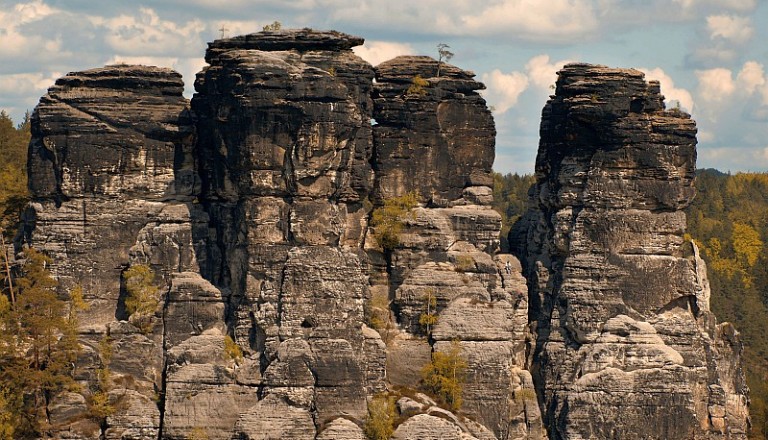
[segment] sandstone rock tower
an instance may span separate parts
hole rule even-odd
[[[689,116],[678,111],[665,111],[657,82],[645,83],[642,72],[573,63],[560,71],[555,94],[544,107],[531,212],[510,238],[520,250],[529,286],[531,323],[535,323],[536,338],[531,367],[550,439],[601,438],[631,439],[658,438],[676,439],[747,438],[747,389],[739,364],[741,346],[730,323],[718,325],[709,308],[709,289],[705,267],[694,244],[683,239],[686,221],[683,209],[694,197],[696,126]]]
[[[198,74],[191,104],[183,98],[181,76],[167,69],[120,65],[73,73],[57,81],[35,110],[29,160],[33,195],[17,245],[32,245],[52,255],[63,296],[75,285],[82,285],[89,308],[80,315],[80,341],[85,349],[73,373],[82,390],[61,394],[48,407],[53,436],[70,439],[186,439],[194,435],[214,438],[362,439],[369,398],[385,391],[395,393],[403,420],[393,438],[417,438],[427,433],[446,439],[541,438],[544,434],[526,357],[528,303],[519,263],[510,255],[496,255],[501,217],[490,208],[495,128],[473,73],[443,64],[427,57],[398,58],[374,68],[350,51],[364,40],[344,33],[301,30],[256,33],[212,42],[206,54],[207,67]],[[418,391],[419,372],[434,352],[448,350],[456,343],[467,366],[462,414],[449,412]],[[388,199],[414,191],[421,200],[405,221],[398,245],[385,249],[373,239],[370,214]],[[154,270],[161,298],[147,325],[138,326],[126,310],[126,271],[141,264]],[[99,420],[88,411],[92,396],[100,392],[108,395],[114,411]],[[438,323],[428,330],[418,323],[431,294]],[[98,379],[106,367],[112,374],[108,386]],[[423,79],[419,90],[411,90],[416,75]]]

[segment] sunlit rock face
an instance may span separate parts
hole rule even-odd
[[[640,71],[572,63],[559,72],[555,93],[543,110],[531,211],[510,237],[520,253],[528,281],[531,305],[530,317],[537,330],[531,368],[551,439],[582,438],[747,438],[747,391],[740,365],[741,344],[729,324],[718,325],[709,308],[709,288],[704,265],[694,244],[684,240],[686,207],[694,196],[696,125],[688,115],[676,110],[665,111],[657,82],[646,82]]]

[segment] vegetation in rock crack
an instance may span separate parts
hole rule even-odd
[[[88,407],[90,415],[102,424],[106,423],[106,418],[112,415],[115,410],[114,405],[110,401],[109,392],[112,387],[112,373],[110,367],[111,361],[113,354],[113,347],[111,338],[106,335],[99,341],[98,351],[100,366],[96,370],[97,381],[91,395],[88,400]]]
[[[224,349],[225,353],[229,359],[233,361],[236,365],[240,365],[243,361],[244,358],[242,350],[238,344],[228,334],[224,338]]]
[[[43,436],[49,424],[47,418],[49,402],[61,391],[77,389],[72,376],[72,368],[80,350],[77,338],[77,307],[82,305],[82,301],[77,299],[68,303],[57,296],[58,285],[48,268],[52,261],[49,257],[33,248],[24,250],[24,262],[18,277],[12,281],[17,290],[12,298],[7,288],[0,297],[0,384],[0,433],[6,438],[38,438]]]
[[[429,81],[423,78],[419,74],[413,77],[411,84],[406,91],[406,95],[413,96],[424,96],[426,93],[426,89],[429,85]]]
[[[424,367],[421,372],[422,380],[422,384],[425,390],[437,397],[441,402],[454,411],[458,410],[462,404],[462,398],[463,390],[466,379],[467,362],[461,354],[461,348],[458,340],[453,340],[448,350],[444,352],[438,351],[433,351],[431,362]]]
[[[424,306],[424,311],[419,318],[419,324],[424,327],[426,335],[430,335],[432,327],[437,323],[438,319],[436,307],[437,305],[437,298],[434,289],[427,289],[423,296]]]
[[[372,215],[371,224],[373,228],[373,235],[378,245],[385,250],[391,250],[397,247],[400,243],[400,237],[406,220],[413,218],[412,209],[418,206],[419,198],[417,192],[410,192],[401,196],[389,198],[385,200],[383,206],[373,210]]]
[[[132,266],[123,272],[122,276],[127,294],[125,300],[126,311],[129,316],[129,322],[135,325],[145,334],[151,332],[153,325],[152,319],[159,304],[159,291],[158,287],[154,285],[155,274],[149,266],[142,264]]]
[[[386,345],[391,341],[392,337],[397,331],[397,324],[393,321],[390,309],[390,304],[387,292],[372,292],[370,301],[367,305],[366,313],[368,325],[379,333]]]
[[[474,259],[470,256],[466,255],[460,255],[455,257],[454,261],[455,271],[463,273],[463,272],[467,272],[471,271],[475,269],[475,263]]]
[[[277,31],[281,29],[282,27],[282,23],[278,21],[273,21],[273,23],[263,26],[262,30],[265,31]]]
[[[188,440],[209,440],[210,437],[206,428],[198,427],[192,428],[187,436]]]
[[[388,440],[394,431],[394,426],[396,417],[395,398],[384,393],[374,396],[368,403],[368,414],[364,423],[364,432],[367,438],[371,440]]]

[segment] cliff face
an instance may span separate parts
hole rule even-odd
[[[646,83],[638,71],[574,64],[560,71],[555,94],[544,108],[532,208],[522,226],[512,233],[523,257],[531,302],[530,316],[538,334],[531,364],[550,438],[746,438],[747,423],[747,389],[739,366],[740,346],[729,324],[718,325],[709,308],[709,289],[705,267],[694,244],[684,239],[686,220],[682,210],[694,197],[696,126],[689,116],[678,111],[664,111],[658,83]]]
[[[79,315],[82,354],[73,373],[82,390],[62,393],[47,408],[53,437],[72,439],[267,439],[361,439],[371,397],[385,393],[395,399],[400,422],[392,438],[491,439],[535,439],[550,438],[677,438],[742,437],[746,424],[746,392],[739,366],[739,341],[731,326],[717,326],[708,308],[707,274],[695,248],[681,239],[686,219],[680,210],[693,195],[695,124],[677,113],[663,112],[657,85],[647,85],[638,72],[576,65],[562,71],[555,98],[545,107],[534,207],[516,236],[524,262],[497,252],[501,218],[491,207],[495,128],[473,73],[424,57],[400,57],[373,68],[350,51],[363,40],[343,33],[303,30],[256,33],[210,43],[191,104],[183,98],[180,76],[170,70],[137,66],[114,66],[69,74],[51,88],[33,114],[29,166],[33,195],[17,245],[32,245],[52,256],[62,295],[80,284],[90,307]],[[455,351],[466,364],[461,411],[448,411],[420,391],[421,370],[435,354]],[[388,199],[415,193],[418,204],[402,219],[397,244],[382,249],[370,218]],[[154,271],[160,299],[155,309],[142,319],[126,311],[127,274],[144,264]],[[106,393],[114,411],[101,420],[88,405],[96,393]],[[647,426],[647,416],[668,413],[658,428]],[[106,367],[112,374],[108,385],[98,379]],[[425,326],[424,315],[435,316],[437,322]]]
[[[209,64],[198,76],[191,106],[183,97],[179,74],[167,70],[135,66],[113,66],[68,75],[51,88],[35,111],[29,157],[34,200],[27,211],[19,244],[30,244],[52,255],[63,295],[74,285],[83,286],[89,309],[80,315],[80,331],[84,352],[75,372],[83,391],[65,393],[49,405],[52,432],[58,438],[181,439],[204,434],[209,438],[362,438],[369,398],[389,390],[404,420],[394,435],[405,439],[436,432],[440,438],[540,438],[542,431],[530,374],[525,368],[528,308],[524,281],[515,257],[495,255],[501,217],[490,208],[494,125],[472,73],[444,64],[437,78],[437,62],[427,57],[396,59],[375,70],[349,50],[363,39],[339,33],[302,30],[254,34],[212,42],[205,56]],[[446,411],[418,390],[421,368],[430,362],[432,351],[449,351],[455,339],[467,364],[462,412],[475,420]],[[368,224],[373,210],[390,198],[412,191],[419,193],[419,204],[405,220],[398,246],[382,250]],[[142,264],[155,271],[160,300],[150,317],[140,321],[126,310],[126,273]],[[106,392],[115,412],[100,420],[92,415],[88,402],[98,392]],[[415,75],[428,79],[422,93],[407,93]],[[439,317],[437,325],[426,328],[418,322],[427,309]],[[98,380],[105,367],[112,373],[108,386]],[[112,348],[111,360],[103,351],[105,342]]]

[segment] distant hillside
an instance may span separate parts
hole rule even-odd
[[[768,438],[768,340],[765,333],[768,322],[768,173],[739,173],[732,175],[711,169],[697,171],[697,183],[698,195],[688,210],[688,232],[699,247],[708,266],[708,273],[712,291],[711,305],[719,320],[732,322],[741,333],[744,342],[747,378],[751,393],[751,414],[753,426],[753,438]]]

